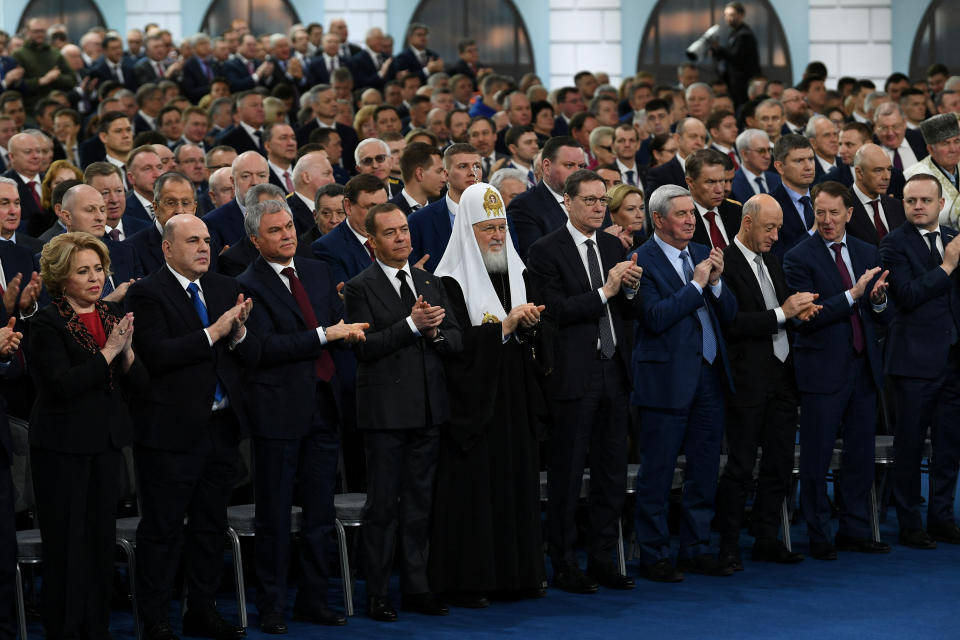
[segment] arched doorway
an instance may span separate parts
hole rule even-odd
[[[637,65],[637,70],[645,70],[654,74],[658,82],[672,85],[677,83],[677,66],[688,61],[685,49],[713,25],[718,24],[725,29],[723,11],[726,1],[718,0],[660,0],[650,15],[644,30]],[[745,21],[757,36],[761,71],[770,79],[780,80],[792,85],[792,72],[789,49],[783,27],[773,8],[767,0],[743,0],[745,11]],[[716,77],[713,59],[709,57],[696,62],[701,72],[701,79],[708,81]]]
[[[67,35],[72,42],[78,43],[82,35],[94,27],[106,26],[106,22],[98,7],[90,0],[31,0],[22,14],[17,30],[23,29],[29,19],[42,18],[50,24],[64,24],[67,28]]]
[[[511,76],[519,80],[524,74],[535,70],[534,58],[529,36],[523,20],[513,3],[509,0],[422,0],[413,15],[412,21],[430,25],[429,46],[438,53],[448,66],[458,61],[457,42],[465,38],[472,38],[477,42],[480,64],[491,66],[499,73]],[[394,49],[395,53],[399,52],[406,43],[396,42]]]
[[[952,70],[960,69],[960,50],[956,45],[956,34],[960,26],[960,14],[955,1],[934,0],[927,9],[921,21],[916,34],[911,52],[909,72],[910,77],[916,79],[926,79],[926,69],[933,63],[942,63]]]
[[[277,33],[287,33],[290,27],[300,21],[295,9],[285,0],[213,0],[203,20],[200,30],[211,35],[219,35],[229,29],[231,20],[238,18],[246,19],[253,34],[258,35]]]

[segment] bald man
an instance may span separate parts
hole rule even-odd
[[[902,201],[887,195],[892,175],[892,162],[886,152],[878,144],[868,143],[860,147],[854,157],[853,213],[846,230],[853,236],[877,246],[887,234],[903,224],[906,219]]]
[[[203,216],[212,240],[223,247],[237,243],[245,236],[243,221],[245,212],[244,199],[246,193],[253,185],[268,183],[270,170],[267,160],[257,151],[247,151],[242,153],[233,161],[231,173],[234,185],[234,199]]]

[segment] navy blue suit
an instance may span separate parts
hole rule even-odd
[[[755,194],[754,188],[749,184],[749,180],[741,168],[736,170],[732,185],[732,197],[742,204]],[[768,193],[770,193],[780,185],[781,181],[779,175],[774,171],[767,170],[763,174],[764,182]]]
[[[356,166],[354,155],[354,151],[359,141],[356,131],[351,127],[338,122],[335,125],[335,129],[341,140],[341,163],[348,176],[353,172]],[[308,144],[311,132],[319,127],[317,119],[313,118],[297,131],[297,143],[299,147]],[[335,164],[334,171],[336,177],[337,171],[337,167]],[[344,185],[349,177],[348,177],[343,182],[337,182]]]
[[[675,155],[669,162],[652,168],[646,173],[645,188],[645,194],[651,194],[659,187],[668,184],[676,185],[687,189],[684,169]]]
[[[416,263],[427,253],[430,257],[424,265],[424,269],[432,273],[440,261],[447,246],[452,230],[452,226],[445,196],[411,214],[408,221],[410,230],[412,249],[409,259],[412,263]]]
[[[365,49],[349,58],[347,63],[354,77],[356,87],[369,87],[382,89],[385,81],[380,76],[378,67]]]
[[[124,220],[134,218],[152,224],[153,220],[150,215],[132,189],[127,196],[124,216]]]
[[[348,221],[344,220],[332,230],[315,241],[311,246],[315,257],[327,263],[331,269],[336,282],[347,282],[371,265],[372,260],[369,252],[361,243],[348,225]]]
[[[649,566],[669,557],[670,544],[666,516],[668,499],[677,458],[683,448],[687,457],[687,473],[682,500],[684,516],[680,532],[680,557],[692,559],[708,551],[711,520],[713,516],[723,428],[725,381],[732,379],[722,329],[734,320],[737,310],[736,298],[723,283],[718,297],[709,286],[701,292],[693,282],[684,282],[654,237],[633,252],[644,271],[638,289],[639,307],[632,361],[634,387],[630,403],[639,407],[642,430],[640,457],[642,471],[637,480],[637,537],[641,550],[641,562]],[[711,365],[704,359],[702,329],[697,310],[705,305],[717,343],[716,357]],[[709,247],[691,242],[686,246],[694,266],[709,257]]]
[[[242,126],[238,125],[235,127],[224,132],[215,142],[219,145],[226,145],[231,147],[239,154],[249,151],[256,151],[262,155],[266,156],[265,150],[263,149],[262,144],[258,144],[247,132]]]
[[[391,79],[395,77],[401,71],[408,71],[416,75],[420,78],[422,84],[426,84],[426,76],[423,70],[423,66],[410,46],[406,46],[400,53],[395,56],[388,72]],[[428,63],[439,58],[437,53],[429,49],[424,49]]]
[[[148,227],[153,223],[150,221],[146,221],[138,217],[129,215],[125,213],[121,219],[125,238],[128,238],[143,229]]]
[[[124,243],[128,243],[135,248],[145,275],[149,275],[165,265],[165,261],[161,247],[162,241],[161,235],[155,224],[152,224],[127,237]],[[221,246],[215,243],[211,237],[211,246],[209,271],[218,272],[218,256]]]
[[[928,502],[928,528],[954,525],[954,498],[960,461],[960,438],[956,428],[960,414],[960,358],[957,351],[958,334],[960,330],[960,281],[955,275],[948,275],[932,258],[929,244],[913,224],[907,223],[888,234],[880,244],[880,253],[884,268],[889,269],[889,295],[896,308],[886,338],[885,373],[892,377],[896,407],[894,488],[900,532],[922,528],[920,467],[924,440],[928,425],[933,429],[933,455],[930,465],[930,498]],[[941,226],[939,230],[944,247],[957,236],[957,231]]]
[[[231,90],[234,93],[255,88],[258,84],[249,72],[246,65],[237,57],[232,57],[223,64],[223,70]],[[258,60],[252,60],[254,70],[263,62]]]
[[[228,245],[232,246],[241,240],[245,235],[243,223],[243,214],[235,197],[224,205],[205,215],[202,219],[206,224],[212,241],[220,247]]]
[[[873,480],[877,394],[882,384],[882,355],[877,335],[877,322],[886,323],[892,306],[889,302],[883,311],[875,311],[868,298],[879,274],[867,285],[864,295],[851,306],[832,251],[817,232],[799,243],[784,256],[784,269],[789,289],[817,293],[822,310],[809,321],[795,323],[797,332],[793,353],[798,391],[801,396],[800,461],[801,506],[813,545],[832,544],[829,522],[831,513],[825,481],[836,437],[843,437],[842,474],[838,489],[845,509],[841,514],[838,534],[859,539],[871,538],[868,516],[868,496]],[[853,273],[850,280],[854,284],[866,270],[881,265],[877,248],[847,234],[845,238]],[[860,354],[854,350],[853,313],[858,315],[863,329],[864,349]]]
[[[335,388],[336,376],[328,382],[316,377],[316,359],[331,346],[322,344],[317,329],[308,325],[292,293],[271,266],[260,256],[236,279],[255,304],[248,323],[263,345],[262,355],[252,376],[249,406],[256,464],[256,564],[259,581],[257,603],[259,612],[282,612],[286,604],[287,573],[290,561],[290,514],[296,483],[303,512],[303,526],[300,564],[302,577],[295,607],[310,610],[326,605],[328,568],[327,543],[333,528],[335,514],[333,500],[339,445]],[[343,306],[327,264],[307,258],[296,258],[293,264],[320,327],[331,327],[343,318]]]
[[[564,226],[568,216],[542,180],[537,186],[524,192],[513,198],[507,208],[509,223],[516,247],[521,257],[525,259],[532,244],[542,237]]]
[[[783,224],[780,230],[777,242],[773,244],[770,252],[777,256],[781,257],[794,246],[809,236],[809,232],[799,214],[784,185],[782,183],[769,194],[780,204],[783,215]],[[804,291],[810,291],[806,289],[798,289]]]
[[[139,279],[145,275],[141,261],[135,247],[124,242],[115,242],[111,240],[105,240],[106,244],[110,254],[112,278],[116,287],[126,281]]]
[[[183,76],[180,84],[184,93],[192,102],[196,103],[205,95],[209,92],[212,80],[216,75],[212,61],[209,59],[204,61],[207,68],[206,74],[197,56],[193,56],[185,62],[183,69]]]
[[[44,231],[52,221],[43,209],[34,200],[32,191],[12,167],[2,174],[5,177],[12,179],[16,182],[21,205],[21,221],[17,231],[26,233],[35,237]],[[37,184],[38,194],[41,186]]]
[[[80,169],[84,169],[94,162],[104,161],[106,156],[106,149],[98,135],[95,135],[79,143],[78,147],[81,165]]]
[[[94,77],[99,79],[101,84],[107,81],[117,81],[116,77],[113,73],[105,57],[102,57],[91,66],[88,71],[88,77]],[[134,67],[134,62],[127,58],[123,58],[120,63],[121,68],[124,78],[123,87],[134,92],[139,85]]]

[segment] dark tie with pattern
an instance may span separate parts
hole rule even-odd
[[[882,240],[887,234],[888,230],[880,215],[879,206],[879,199],[875,199],[870,202],[873,209],[873,219],[876,229],[878,237],[878,240]]]
[[[609,359],[614,355],[615,349],[615,345],[613,335],[613,331],[607,308],[605,308],[602,316],[599,320],[598,326],[600,349],[604,357]],[[602,276],[598,257],[594,247],[594,242],[591,238],[585,241],[587,249],[588,268],[591,282],[591,287],[595,290],[602,288],[604,284],[604,280]]]
[[[406,279],[408,274],[402,269],[397,272],[396,276],[400,283],[400,299],[405,308],[412,309],[417,300],[414,294]]]
[[[767,193],[764,183],[763,178],[758,176],[754,179],[759,189],[759,193],[763,194]]]
[[[862,323],[858,310],[856,300],[851,310],[850,317],[852,329],[854,350],[858,353],[862,352],[865,345]],[[845,289],[849,290],[853,287],[853,283],[850,274],[842,257],[842,249],[845,243],[839,242],[834,242],[831,247],[835,254],[835,261],[842,282]]]
[[[803,207],[803,214],[807,231],[812,227],[814,220],[814,214],[810,199],[808,196],[804,195],[798,199]]]
[[[933,231],[928,233],[927,233],[925,237],[930,247],[931,258],[935,266],[938,266],[942,264],[942,256],[937,246],[937,238],[939,235],[939,231]]]
[[[904,168],[901,156],[900,155],[898,149],[893,149],[893,166],[898,169],[902,171]]]
[[[716,221],[717,212],[710,210],[703,215],[707,219],[709,227],[709,233],[711,240],[711,242],[714,247],[722,250],[726,248],[727,244],[722,234]]]
[[[288,278],[291,292],[300,310],[307,328],[313,330],[317,329],[319,324],[305,288],[292,267],[286,267],[279,272]],[[323,350],[315,362],[315,372],[318,379],[328,382],[332,378],[335,368],[332,358],[327,350]]]
[[[697,316],[701,326],[702,338],[702,353],[704,360],[711,364],[714,362],[717,352],[717,342],[716,337],[709,314],[706,307],[706,300],[704,299],[703,303],[697,310]],[[684,275],[686,283],[690,283],[693,279],[694,269],[691,256],[688,251],[684,250],[681,254]]]

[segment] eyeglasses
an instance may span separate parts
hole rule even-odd
[[[613,153],[613,149],[612,146],[608,145],[597,145],[597,149],[603,150],[609,153]]]
[[[181,200],[173,199],[165,199],[159,202],[166,209],[176,209],[178,205],[185,209],[187,209],[195,205],[196,200],[192,199],[185,199]]]
[[[764,148],[752,149],[746,149],[749,151],[762,155],[770,155],[772,150],[768,147],[762,147]]]
[[[610,199],[606,197],[584,196],[577,196],[587,207],[592,207],[599,203],[606,207],[609,203]]]
[[[382,164],[386,161],[388,156],[385,154],[377,154],[379,155],[365,157],[360,160],[360,164],[364,166],[371,166],[376,163],[377,164]]]

